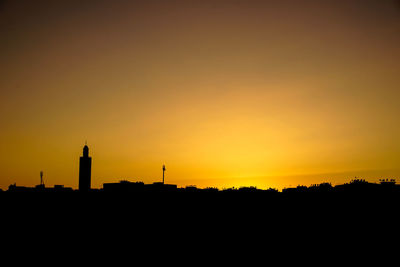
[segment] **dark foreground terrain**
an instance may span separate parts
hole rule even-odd
[[[222,251],[229,251],[229,257],[239,256],[245,251],[253,252],[260,256],[278,257],[276,253],[294,256],[303,253],[324,255],[333,259],[344,253],[355,253],[355,249],[363,251],[363,257],[371,257],[382,251],[388,256],[398,255],[400,191],[396,184],[374,184],[355,182],[344,186],[334,187],[322,185],[307,188],[301,187],[282,191],[249,189],[241,190],[167,190],[134,192],[130,191],[108,191],[100,190],[88,192],[71,191],[67,192],[1,192],[0,197],[3,231],[4,242],[11,244],[18,250],[27,245],[31,249],[40,249],[39,243],[44,241],[48,249],[64,251],[65,247],[71,248],[74,255],[95,248],[121,253],[125,256],[147,253],[171,253],[176,256],[191,255],[200,259],[207,259],[212,254],[221,255]],[[99,255],[95,254],[97,258],[105,256],[108,253]]]

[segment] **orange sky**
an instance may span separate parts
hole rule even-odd
[[[5,189],[12,183],[30,186],[40,183],[39,171],[43,170],[46,185],[62,184],[77,188],[79,160],[86,139],[93,159],[92,186],[99,188],[105,183],[125,179],[150,183],[161,180],[163,163],[167,165],[166,182],[187,185],[228,187],[253,185],[262,188],[278,188],[324,182],[343,183],[356,176],[375,182],[380,178],[400,178],[400,5],[398,1],[330,1],[288,1],[237,1],[17,1],[0,1],[0,188]]]

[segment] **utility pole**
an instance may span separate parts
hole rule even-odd
[[[162,169],[163,171],[163,185],[164,183],[164,174],[166,169],[164,164]]]
[[[44,183],[43,182],[43,171],[40,171],[40,184],[42,187]]]

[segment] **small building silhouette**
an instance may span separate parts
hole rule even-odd
[[[171,184],[166,184],[162,182],[155,182],[152,184],[146,184],[146,190],[152,192],[165,192],[169,191],[169,192],[178,190],[177,189],[177,185]]]
[[[169,184],[165,184],[161,182],[156,182],[152,184],[145,184],[142,182],[131,182],[129,181],[123,180],[118,183],[104,183],[103,186],[103,191],[105,192],[116,193],[140,193],[145,192],[149,193],[162,192],[166,192],[177,191],[177,185]]]
[[[143,182],[131,182],[123,180],[118,183],[104,183],[103,186],[103,190],[106,192],[121,193],[123,192],[128,193],[139,192],[143,192],[145,186]]]

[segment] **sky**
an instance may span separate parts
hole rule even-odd
[[[380,178],[400,178],[400,2],[392,0],[279,0],[125,1],[63,1],[0,1],[0,186],[4,191],[11,184],[32,186],[40,183],[39,173],[43,169],[46,186],[61,185],[78,188],[79,160],[86,140],[92,157],[92,187],[101,188],[103,183],[124,180],[152,183],[162,180],[162,164],[166,165],[165,181],[180,186],[216,187],[221,188],[248,186],[281,188],[325,182],[336,184],[348,182],[356,176],[375,183]]]

